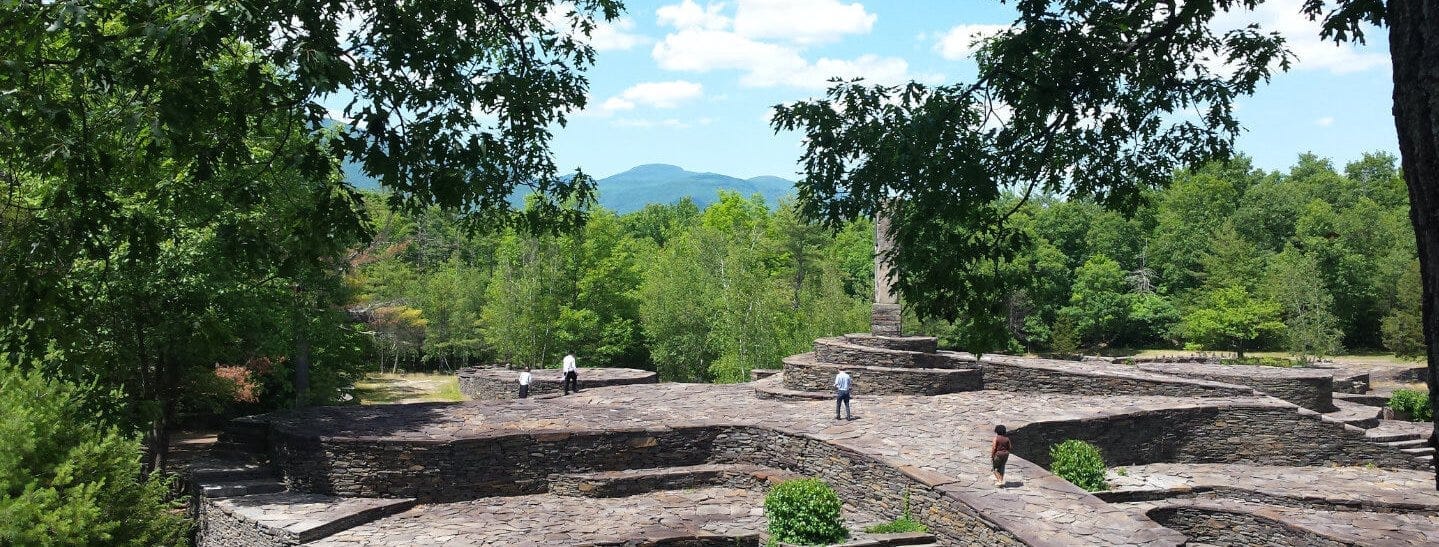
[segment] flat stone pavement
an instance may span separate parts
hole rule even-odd
[[[995,489],[989,470],[988,449],[994,424],[1003,423],[1013,428],[1039,421],[1083,419],[1165,409],[1228,406],[1294,408],[1290,404],[1267,397],[1207,398],[1144,397],[1090,397],[1069,395],[980,391],[930,397],[914,396],[859,397],[854,401],[855,421],[834,421],[832,401],[787,401],[755,399],[749,385],[652,384],[597,388],[559,399],[369,407],[314,408],[274,418],[275,426],[300,435],[378,439],[443,441],[530,432],[593,431],[676,428],[690,426],[761,426],[812,437],[874,457],[908,473],[968,505],[1031,545],[1175,545],[1184,542],[1182,535],[1126,510],[1106,503],[1018,457],[1010,458],[1009,488]]]
[[[753,535],[764,529],[763,492],[731,488],[701,488],[686,490],[656,492],[623,498],[562,497],[547,494],[490,498],[461,502],[418,506],[408,511],[346,530],[317,541],[313,545],[438,545],[497,546],[576,545],[606,541],[647,540],[705,535],[734,536]]]
[[[1334,511],[1274,506],[1234,500],[1192,500],[1186,499],[1116,504],[1142,514],[1152,508],[1161,506],[1180,507],[1191,507],[1205,510],[1250,513],[1318,534],[1349,545],[1384,547],[1417,547],[1439,545],[1439,515],[1410,513],[1380,513],[1364,511]]]
[[[1434,490],[1434,474],[1428,471],[1375,469],[1362,467],[1295,467],[1228,464],[1182,464],[1160,463],[1111,469],[1107,478],[1113,491],[1124,492],[1208,488],[1222,488],[1252,491],[1273,496],[1327,504],[1382,507],[1392,510],[1418,511],[1439,514],[1439,493]]]

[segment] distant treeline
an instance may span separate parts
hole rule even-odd
[[[753,368],[777,367],[785,355],[806,351],[815,337],[866,330],[872,287],[873,226],[864,219],[834,231],[803,221],[790,201],[770,210],[760,198],[727,193],[703,211],[687,200],[622,215],[595,209],[584,229],[560,236],[468,235],[452,217],[436,210],[413,216],[391,214],[378,195],[367,196],[377,237],[353,262],[351,310],[365,319],[382,367],[450,367],[494,361],[554,367],[566,351],[574,351],[586,365],[655,369],[671,381],[739,381]],[[1255,170],[1246,158],[1176,174],[1170,187],[1150,192],[1145,204],[1127,216],[1087,202],[1031,197],[1014,218],[1032,243],[1017,259],[998,265],[1020,288],[1004,295],[1011,351],[1062,351],[1122,347],[1184,347],[1223,350],[1284,349],[1306,356],[1331,354],[1342,349],[1385,349],[1407,355],[1420,351],[1418,272],[1405,188],[1392,156],[1372,153],[1338,171],[1325,159],[1304,154],[1287,173]],[[909,317],[908,328],[940,336],[951,345],[964,338],[959,326]]]

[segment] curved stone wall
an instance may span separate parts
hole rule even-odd
[[[1140,370],[1189,378],[1250,386],[1269,395],[1315,411],[1330,412],[1337,410],[1332,402],[1333,382],[1333,372],[1328,370],[1238,365],[1226,365],[1199,363],[1143,363],[1135,366]]]
[[[989,355],[980,360],[983,376],[984,389],[1020,392],[1113,396],[1133,395],[1137,396],[1217,397],[1252,396],[1255,390],[1245,386],[1184,378],[1142,371],[1133,366],[1095,362],[1058,361],[998,355]]]
[[[1385,468],[1408,469],[1427,469],[1424,465],[1395,449],[1367,441],[1362,430],[1319,417],[1276,401],[1272,404],[1256,401],[1242,406],[1194,406],[1089,419],[1037,422],[1015,427],[1010,434],[1015,446],[1014,453],[1047,469],[1050,464],[1049,447],[1069,439],[1084,440],[1098,447],[1108,465],[1135,465],[1155,463],[1245,463],[1259,465],[1313,466],[1374,464]]]
[[[951,352],[924,352],[885,348],[849,343],[846,338],[821,338],[814,342],[814,354],[816,361],[840,365],[897,368],[932,368],[939,369],[974,368],[975,360],[967,354]],[[884,339],[875,336],[875,340]]]
[[[1194,542],[1209,545],[1276,545],[1326,547],[1343,547],[1351,543],[1337,541],[1254,512],[1231,507],[1221,507],[1206,505],[1159,506],[1147,511],[1146,516],[1165,526],[1182,532]]]
[[[790,390],[806,392],[832,392],[834,379],[839,370],[845,370],[852,376],[854,395],[935,395],[981,389],[981,372],[977,369],[894,368],[832,364],[828,362],[818,362],[812,354],[803,354],[785,358],[784,386]]]
[[[842,336],[845,342],[856,345],[882,349],[899,350],[929,353],[937,352],[937,338],[925,336],[879,336],[867,333],[853,333]]]
[[[457,371],[461,393],[472,400],[493,400],[516,399],[518,395],[518,376],[520,371],[501,367],[467,367]],[[618,385],[656,383],[658,379],[656,372],[635,369],[617,368],[582,368],[578,370],[579,388],[584,389]],[[542,395],[563,393],[562,375],[559,369],[540,369],[532,371],[532,382],[529,393],[530,397]]]
[[[1022,545],[1017,535],[978,516],[974,509],[938,488],[865,455],[807,437],[756,427],[696,427],[658,430],[626,430],[493,435],[447,442],[383,439],[305,437],[278,430],[271,438],[275,461],[292,489],[336,495],[372,497],[414,497],[423,502],[441,502],[545,492],[550,474],[695,465],[707,462],[756,464],[822,477],[845,499],[864,504],[867,511],[890,519],[901,516],[907,495],[911,512],[951,545]]]

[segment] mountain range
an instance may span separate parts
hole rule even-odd
[[[763,176],[744,179],[720,174],[692,172],[677,166],[664,164],[647,164],[635,167],[621,173],[596,180],[599,204],[620,214],[636,211],[651,203],[670,204],[689,196],[701,210],[716,201],[720,190],[735,191],[746,197],[759,193],[772,208],[780,198],[794,192],[794,182],[779,177]],[[343,167],[346,179],[357,188],[376,191],[379,187],[377,181],[365,175],[358,165],[347,162]],[[521,202],[523,197],[516,195],[515,202]]]

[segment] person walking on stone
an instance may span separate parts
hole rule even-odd
[[[572,388],[577,394],[579,391],[577,376],[577,368],[576,359],[571,351],[563,359],[562,366],[564,395],[568,395]]]
[[[991,447],[992,470],[995,478],[995,486],[1002,488],[1005,484],[1005,480],[1004,475],[1008,457],[1012,449],[1012,443],[1010,439],[1007,435],[1007,428],[1003,425],[997,425],[994,430],[996,434]]]
[[[840,408],[842,403],[844,410],[844,419],[849,420],[853,420],[850,408],[851,377],[845,370],[841,370],[836,376],[834,380],[834,386],[836,390],[836,415],[835,419],[840,419]]]
[[[532,381],[532,375],[530,371],[530,367],[526,366],[524,370],[519,375],[519,398],[523,399],[527,398],[530,385]]]

